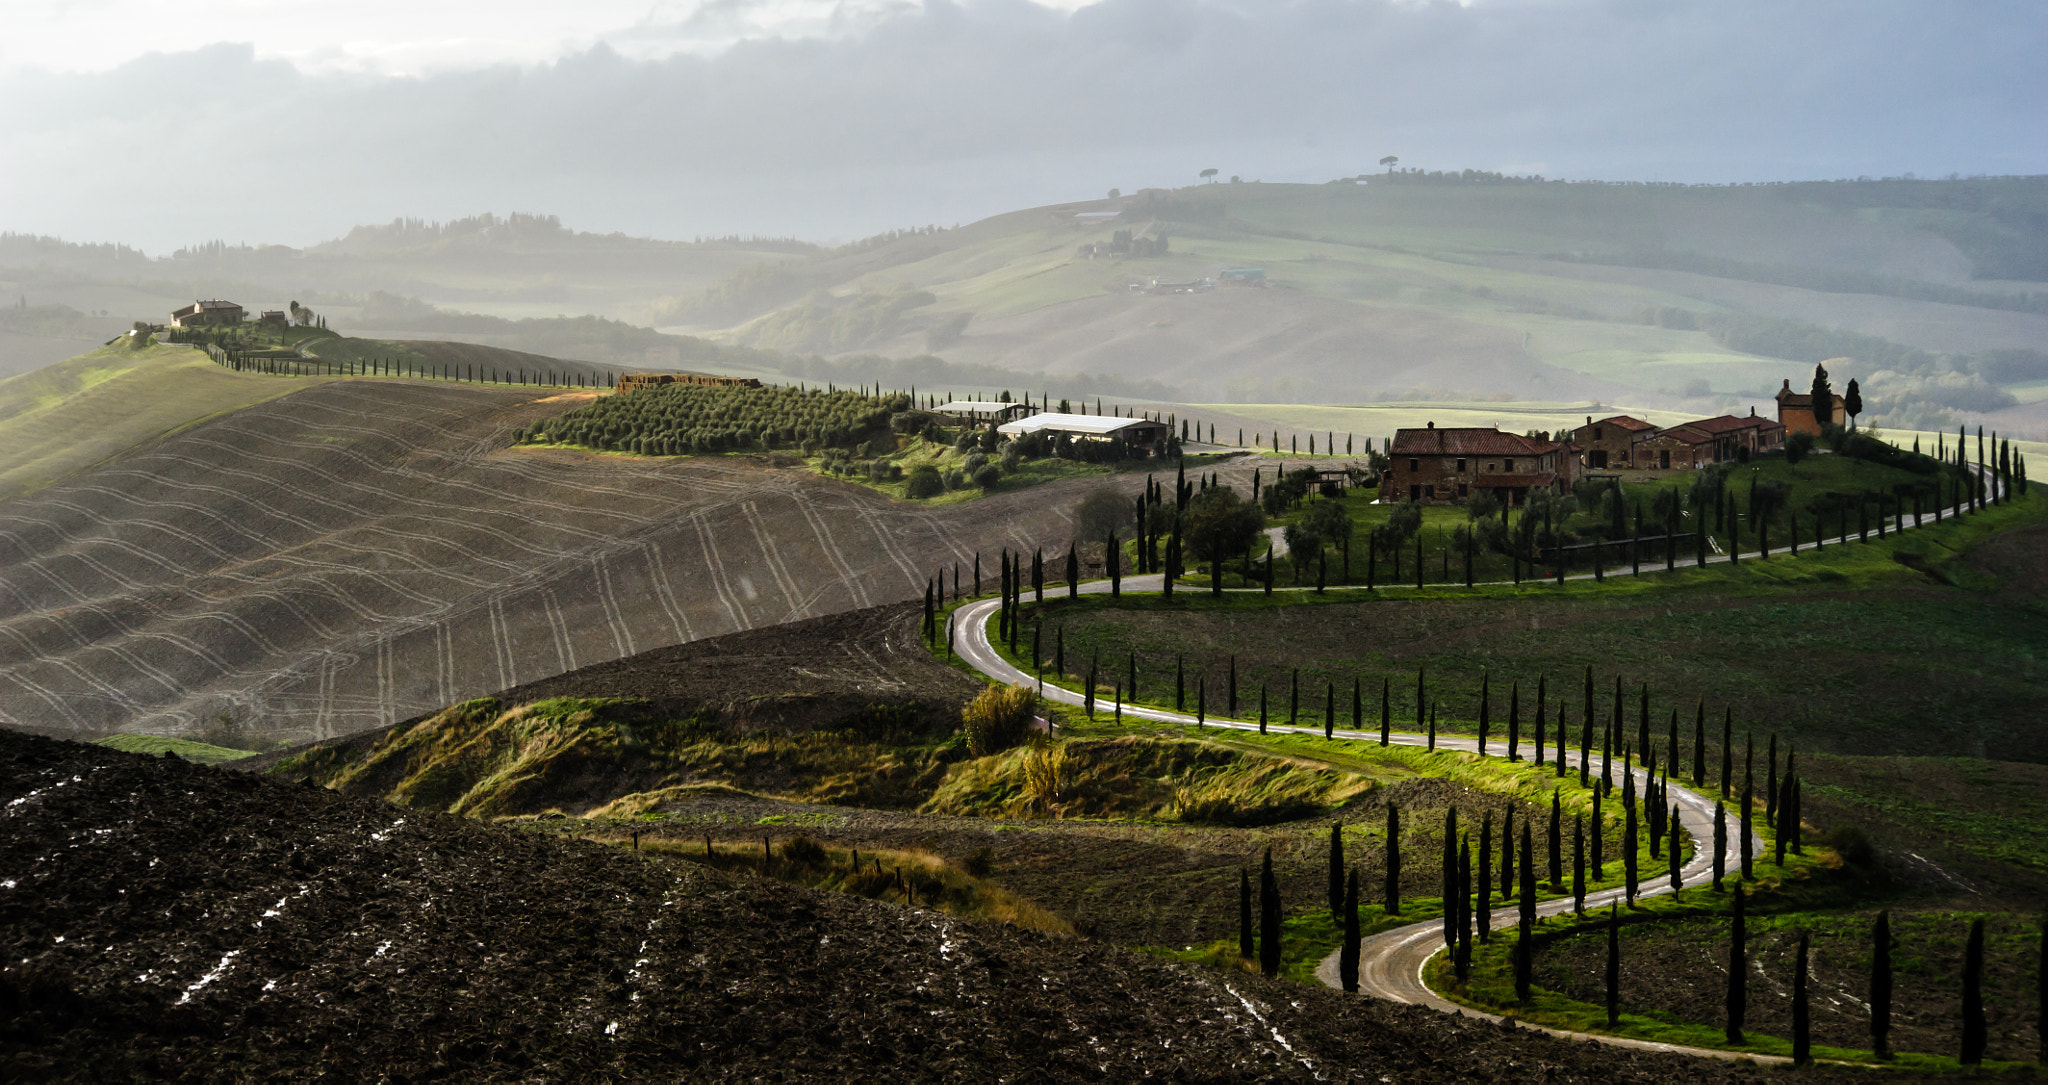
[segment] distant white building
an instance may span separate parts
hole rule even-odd
[[[1149,448],[1170,436],[1172,428],[1165,423],[1142,417],[1124,417],[1043,412],[998,426],[998,433],[1014,437],[1037,433],[1061,434],[1077,440],[1119,440],[1134,447]]]
[[[979,422],[999,421],[1017,418],[1030,413],[1032,409],[1029,404],[1019,403],[970,401],[954,401],[931,408],[933,411]]]

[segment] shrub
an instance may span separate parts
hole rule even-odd
[[[808,837],[799,835],[790,839],[782,846],[782,858],[789,862],[801,865],[813,865],[824,862],[826,855],[824,848]]]
[[[988,876],[994,869],[995,852],[991,846],[983,846],[969,854],[963,862],[963,868],[969,875],[979,878]]]
[[[942,481],[947,490],[961,489],[966,483],[966,476],[959,469],[949,469],[942,474]]]
[[[912,468],[907,477],[905,492],[907,497],[914,499],[927,499],[943,493],[947,487],[936,467],[930,464],[921,464]]]
[[[1015,472],[1021,464],[1023,458],[1021,449],[1018,442],[1012,441],[1003,446],[1000,457],[1000,462],[1003,472]]]
[[[971,752],[977,757],[984,757],[1020,745],[1030,731],[1035,717],[1036,697],[1029,686],[990,686],[964,708],[962,714]]]
[[[1814,435],[1803,430],[1790,435],[1786,442],[1784,449],[1787,462],[1793,464],[1801,462],[1815,447],[1816,440]]]
[[[961,470],[965,476],[972,478],[980,468],[988,462],[988,457],[979,451],[969,453],[964,459],[961,465]]]
[[[1077,784],[1078,766],[1069,755],[1065,746],[1039,741],[1026,757],[1023,765],[1024,795],[1036,811],[1050,812],[1073,797]]]
[[[973,473],[973,481],[984,490],[991,490],[1000,482],[1001,470],[994,464],[985,464]]]

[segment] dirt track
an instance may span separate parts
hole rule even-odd
[[[1172,966],[1113,949],[681,866],[673,869],[595,845],[548,839],[250,776],[4,732],[0,736],[0,1077],[22,1080],[140,1077],[185,1079],[464,1080],[867,1078],[898,1080],[1308,1080],[1732,1081],[1756,1078],[1756,1071],[1589,1048],[1310,988]]]
[[[1068,507],[1095,482],[1080,480],[938,509],[911,505],[747,457],[660,459],[506,449],[513,429],[562,405],[533,403],[541,393],[439,383],[345,382],[320,386],[214,420],[0,509],[0,725],[67,735],[191,729],[225,710],[269,738],[333,737],[655,647],[921,596],[927,574],[980,553],[992,579],[1000,549],[1065,543]]]

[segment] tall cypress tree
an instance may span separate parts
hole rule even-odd
[[[1325,726],[1324,730],[1326,739],[1333,739],[1334,723],[1336,716],[1334,696],[1334,680],[1326,680],[1326,697],[1324,717]]]
[[[1739,1046],[1745,1042],[1743,1030],[1747,1005],[1747,972],[1745,896],[1742,885],[1737,884],[1734,899],[1727,976],[1725,1037],[1728,1043]]]
[[[1070,543],[1066,564],[1066,579],[1069,590],[1070,599],[1078,598],[1079,566],[1077,548],[1074,544]]]
[[[1795,1066],[1806,1066],[1812,1063],[1809,994],[1809,934],[1802,930],[1797,945],[1792,993],[1792,1058]]]
[[[1399,915],[1401,861],[1400,838],[1400,817],[1398,807],[1390,802],[1387,807],[1387,821],[1385,845],[1384,906],[1388,915]]]
[[[1726,841],[1727,828],[1725,806],[1716,799],[1715,811],[1712,865],[1712,888],[1715,893],[1724,892]]]
[[[1741,876],[1743,881],[1754,881],[1753,830],[1753,799],[1752,788],[1746,783],[1741,797],[1740,816],[1740,846]]]
[[[1667,850],[1668,871],[1672,890],[1676,894],[1683,889],[1680,841],[1680,822],[1677,805],[1674,804],[1667,820],[1669,835]]]
[[[1281,961],[1281,907],[1277,882],[1274,874],[1270,847],[1265,854],[1262,866],[1260,893],[1261,915],[1259,957],[1262,972],[1269,977],[1277,976]]]
[[[1345,866],[1341,833],[1341,824],[1333,824],[1330,833],[1328,864],[1328,885],[1329,899],[1333,920],[1340,920],[1342,916]]]
[[[1562,877],[1562,840],[1561,807],[1557,793],[1553,790],[1553,800],[1548,832],[1548,873],[1551,892],[1560,892],[1564,889]]]
[[[1508,733],[1508,750],[1507,757],[1510,762],[1519,761],[1520,722],[1519,711],[1519,682],[1517,680],[1511,684],[1511,691]]]
[[[1566,723],[1567,709],[1562,699],[1558,706],[1556,724],[1557,744],[1554,771],[1555,778],[1561,779],[1565,777],[1567,768],[1568,732]]]
[[[1490,674],[1482,670],[1482,688],[1480,696],[1477,741],[1477,751],[1480,757],[1486,756],[1486,748],[1490,719]]]
[[[1383,676],[1383,682],[1381,712],[1380,743],[1382,747],[1389,745],[1390,739],[1391,716],[1390,705],[1390,678]]]
[[[1470,976],[1473,913],[1471,893],[1473,882],[1469,836],[1460,840],[1457,864],[1458,870],[1456,908],[1458,914],[1455,973],[1460,983],[1468,980]]]
[[[1241,867],[1240,918],[1240,933],[1239,946],[1241,958],[1248,961],[1257,957],[1252,914],[1252,893],[1248,868]]]
[[[1574,825],[1573,872],[1572,889],[1575,915],[1583,919],[1587,892],[1586,839],[1584,817],[1575,814]]]
[[[1490,940],[1491,883],[1492,877],[1492,827],[1491,810],[1483,813],[1481,837],[1478,853],[1479,866],[1473,886],[1477,915],[1476,920],[1478,939],[1483,944]]]
[[[1874,923],[1872,963],[1869,993],[1871,1012],[1870,1028],[1874,1054],[1881,1060],[1889,1060],[1891,1056],[1889,1041],[1893,998],[1892,943],[1888,910],[1882,910]]]
[[[1592,809],[1589,828],[1589,852],[1593,881],[1600,881],[1605,879],[1604,862],[1604,821],[1601,795],[1596,789],[1592,795]]]
[[[1622,847],[1624,871],[1625,897],[1632,908],[1638,892],[1638,867],[1639,863],[1638,818],[1632,787],[1626,787],[1624,793],[1624,826]],[[1632,776],[1626,779],[1632,785]]]
[[[1984,920],[1979,918],[1972,921],[1966,945],[1962,979],[1962,1020],[1960,1060],[1966,1066],[1980,1065],[1983,1060],[1987,1043],[1987,1024],[1983,1006],[1982,987],[1984,964]]]
[[[1605,1004],[1608,1027],[1613,1028],[1619,1024],[1619,1004],[1620,954],[1618,935],[1619,924],[1617,907],[1611,904],[1609,920],[1607,926],[1607,955],[1604,973],[1605,987]]]
[[[1343,940],[1340,951],[1339,973],[1342,990],[1355,994],[1359,989],[1359,967],[1361,951],[1361,937],[1359,915],[1359,896],[1357,872],[1355,868],[1349,871],[1343,902]]]
[[[1447,947],[1455,947],[1456,941],[1455,927],[1457,920],[1455,903],[1458,887],[1456,851],[1457,833],[1457,819],[1455,806],[1446,808],[1441,861],[1441,876],[1443,908],[1443,932]]]

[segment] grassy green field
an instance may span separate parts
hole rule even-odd
[[[1651,691],[1653,731],[1662,738],[1676,709],[1688,741],[1698,705],[1705,701],[1715,741],[1722,712],[1732,712],[1737,734],[1774,731],[1809,750],[1851,754],[1939,755],[1959,752],[2005,760],[2048,761],[2048,750],[2033,723],[2048,692],[2048,612],[2036,596],[2005,589],[1972,566],[1971,550],[2007,530],[2032,529],[2048,518],[2048,501],[2038,495],[2013,506],[1867,543],[1742,564],[1555,586],[1406,588],[1272,597],[1178,591],[1170,604],[1157,595],[1049,600],[1042,615],[1025,617],[1024,653],[1035,623],[1047,659],[1062,636],[1070,676],[1098,654],[1119,675],[1137,653],[1141,699],[1171,698],[1176,665],[1209,677],[1212,704],[1233,656],[1246,704],[1262,684],[1283,713],[1295,668],[1302,674],[1302,719],[1319,724],[1326,682],[1341,685],[1340,713],[1348,714],[1352,680],[1363,681],[1374,716],[1381,681],[1390,683],[1395,725],[1413,729],[1417,670],[1447,729],[1473,730],[1482,674],[1490,675],[1495,732],[1499,734],[1513,682],[1528,705],[1538,678],[1547,679],[1550,712],[1565,703],[1575,723],[1583,707],[1582,675],[1592,667],[1599,719],[1611,716],[1612,683],[1620,677],[1631,721],[1644,683]]]
[[[0,500],[36,490],[65,476],[202,421],[311,386],[327,378],[279,378],[227,370],[213,363],[204,353],[191,347],[155,345],[137,351],[121,343],[0,382],[0,443],[12,451],[0,467]]]
[[[156,756],[173,753],[186,760],[207,764],[220,764],[254,756],[256,751],[235,749],[194,741],[158,735],[140,734],[119,734],[98,740],[96,744],[125,752]]]

